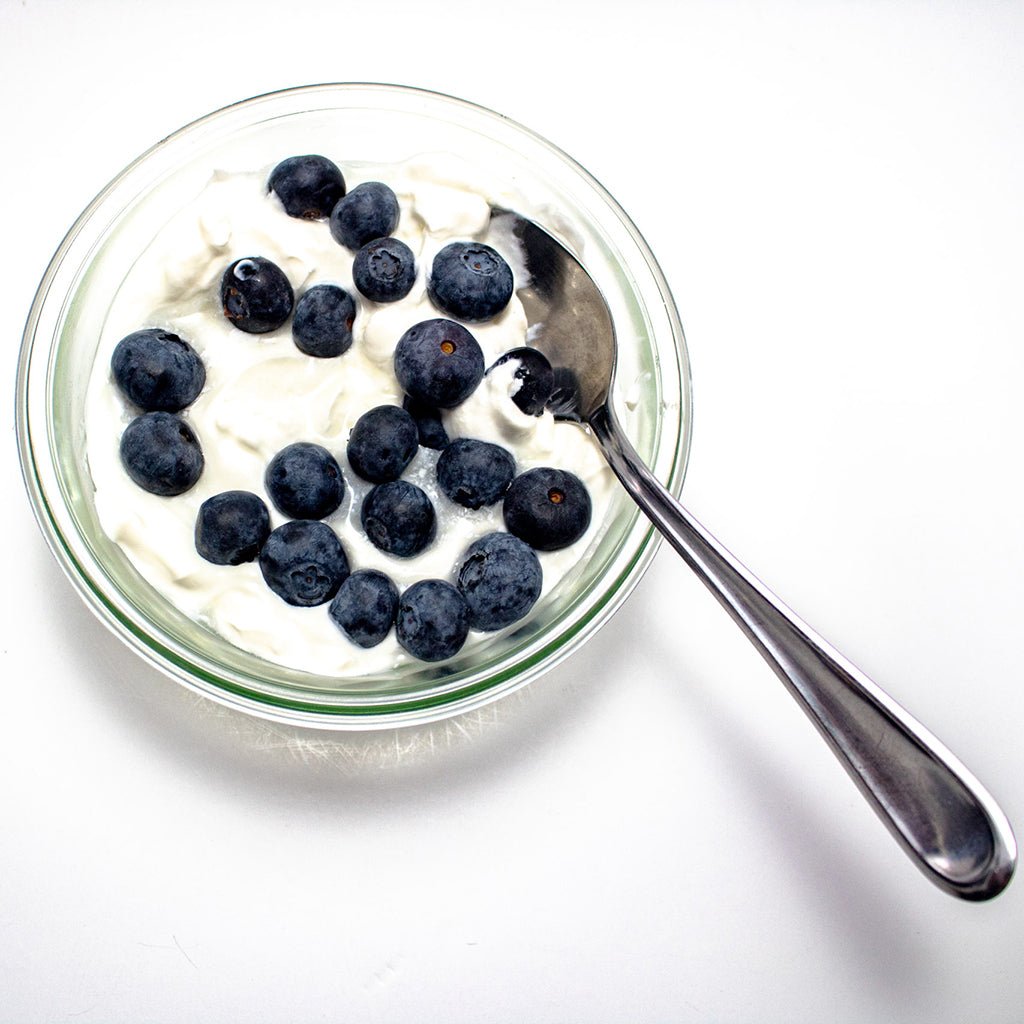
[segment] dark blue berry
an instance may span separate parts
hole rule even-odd
[[[336,357],[348,350],[352,343],[352,330],[356,313],[355,302],[349,293],[336,285],[322,284],[311,287],[301,295],[295,306],[292,330],[293,339],[297,348],[308,355],[320,358]]]
[[[503,515],[507,529],[537,550],[551,551],[563,548],[575,542],[584,534],[591,520],[591,500],[585,485],[571,472],[548,467],[541,467],[526,472],[514,479],[504,498]]]
[[[328,610],[330,617],[354,644],[362,648],[373,648],[385,639],[395,622],[398,600],[398,592],[394,583],[384,574],[375,570],[360,570],[349,575],[341,585]]]
[[[441,452],[436,465],[436,473],[439,486],[452,501],[467,508],[476,509],[493,504],[502,498],[515,476],[515,463],[512,455],[500,445],[471,438],[459,438],[452,442]]]
[[[411,291],[416,275],[415,259],[411,249],[402,241],[388,236],[370,241],[361,247],[354,258],[352,270],[354,284],[366,298],[379,303],[393,302],[402,299]]]
[[[440,579],[426,579],[416,583],[403,592],[399,601],[396,623],[396,635],[402,647],[417,659],[430,662],[440,661],[456,655],[465,642],[469,629],[469,610],[465,600],[455,587]]]
[[[270,532],[270,519],[267,507],[261,498],[248,491],[235,490],[220,493],[209,498],[201,505],[195,525],[195,545],[198,552],[204,559],[219,565],[237,565],[255,560]]]
[[[403,408],[410,413],[416,423],[420,445],[431,449],[440,450],[446,447],[450,441],[442,421],[439,409],[433,405],[405,394],[403,401]]]
[[[435,306],[448,315],[467,322],[483,322],[497,316],[507,305],[513,292],[513,276],[509,265],[497,251],[487,245],[476,242],[452,242],[435,255],[427,285],[428,295]]]
[[[270,533],[259,554],[259,565],[265,581],[271,590],[290,605],[308,607],[323,604],[331,599],[349,573],[349,564],[340,540],[328,525],[319,521],[301,520],[290,520]]]
[[[381,483],[398,479],[418,450],[418,433],[415,421],[407,411],[397,406],[385,405],[376,407],[363,414],[356,422],[349,436],[347,454],[352,469],[362,478],[374,483]]]
[[[284,515],[294,519],[320,520],[333,513],[339,506],[344,496],[345,486],[340,466],[332,454],[320,445],[309,442],[296,442],[279,451],[269,463],[265,472],[264,485],[276,508]]]
[[[115,381],[128,400],[146,411],[177,412],[192,403],[202,390],[206,379],[204,364],[194,349],[177,335],[161,329],[152,328],[134,332],[121,340],[112,354],[111,365]]]
[[[581,409],[582,401],[579,381],[575,372],[567,367],[554,367],[553,372],[553,389],[547,403],[548,408],[556,419],[577,421],[581,420]]]
[[[407,394],[418,400],[438,408],[452,408],[464,401],[476,388],[484,375],[484,358],[478,342],[466,328],[450,320],[439,318],[421,322],[408,329],[399,340],[394,354],[394,369],[399,382]]]
[[[542,589],[543,575],[538,557],[529,545],[508,533],[494,532],[475,541],[467,550],[457,575],[457,585],[470,610],[470,623],[473,629],[488,631],[501,629],[523,618],[539,598]]]
[[[176,496],[189,490],[200,477],[204,464],[204,459],[198,439],[189,425],[177,415],[167,412],[157,411],[142,414],[129,423],[120,440],[120,456],[127,473],[136,484],[148,492],[163,496]]]
[[[304,155],[285,159],[274,168],[268,180],[268,189],[276,193],[288,214],[292,217],[309,220],[316,220],[328,217],[335,206],[345,195],[346,188],[342,172],[332,161],[320,155]]]
[[[221,282],[221,299],[224,315],[235,327],[247,333],[260,334],[275,330],[287,320],[292,311],[294,298],[292,287],[282,270],[273,262],[262,257],[248,257],[233,262],[224,272]]]
[[[421,552],[433,541],[436,531],[436,515],[430,499],[421,488],[403,479],[376,485],[363,500],[360,517],[363,528],[371,542],[380,550],[398,557],[411,557]]]
[[[333,237],[338,243],[354,252],[370,241],[392,235],[398,224],[400,215],[399,203],[393,190],[384,183],[372,181],[359,184],[337,203],[330,215],[330,230]]]
[[[526,415],[541,416],[551,396],[554,386],[554,372],[547,358],[535,348],[519,347],[504,353],[487,372],[489,373],[497,367],[509,362],[517,363],[513,376],[519,384],[511,399]]]

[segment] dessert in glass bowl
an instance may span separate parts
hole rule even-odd
[[[208,116],[162,142],[115,179],[73,227],[42,282],[26,331],[19,384],[19,438],[30,496],[52,549],[90,606],[140,654],[186,684],[225,702],[278,719],[354,727],[420,721],[469,708],[523,684],[560,661],[608,617],[635,584],[654,553],[653,532],[618,488],[586,429],[558,417],[566,412],[529,362],[530,330],[514,292],[523,280],[515,252],[493,250],[513,281],[509,293],[475,306],[458,274],[470,245],[487,255],[490,209],[511,207],[543,224],[583,259],[609,299],[621,342],[618,407],[641,454],[674,490],[681,484],[689,435],[689,387],[683,338],[668,289],[640,236],[608,194],[569,158],[528,130],[464,101],[399,87],[328,85],[260,96]],[[155,438],[170,420],[192,431],[201,466],[176,494],[134,476],[123,438],[138,420]],[[339,540],[345,563],[310,604],[272,582],[293,575],[287,554],[320,531],[315,522]],[[467,606],[470,620],[458,644],[426,646],[387,618],[393,602],[433,615],[452,591]],[[552,545],[519,526],[541,471],[567,474],[555,500],[559,516],[586,500],[588,514]],[[336,166],[345,184],[316,210],[287,209],[300,189],[288,177],[289,159],[313,155]],[[136,378],[148,355],[188,347],[176,408],[156,408]],[[432,379],[423,355],[442,343],[466,350],[479,349],[473,384],[454,398]],[[286,480],[322,481],[338,470],[342,481],[325,505],[291,505]],[[234,547],[224,532],[246,502],[255,533]],[[150,440],[128,439],[141,467],[155,465]],[[269,266],[292,293],[282,320]],[[431,507],[418,536],[410,495]],[[404,281],[375,280],[373,267],[383,265]],[[384,618],[369,623],[362,612],[377,603]]]

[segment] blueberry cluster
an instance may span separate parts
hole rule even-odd
[[[142,489],[161,496],[176,496],[190,489],[200,477],[204,466],[204,459],[200,443],[188,423],[178,414],[195,400],[205,384],[205,365],[190,344],[175,334],[154,328],[134,332],[121,340],[112,354],[111,368],[114,381],[129,403],[143,411],[129,423],[120,440],[120,458],[129,476]]]
[[[441,414],[466,400],[489,372],[511,362],[517,386],[511,398],[525,414],[539,415],[555,401],[566,407],[565,386],[542,354],[531,348],[512,349],[488,369],[476,338],[465,325],[490,321],[506,308],[513,290],[512,271],[498,251],[475,241],[445,245],[433,262],[425,289],[441,316],[412,325],[396,342],[393,371],[405,394],[402,406],[385,405],[367,410],[352,427],[344,454],[351,471],[371,486],[360,504],[359,519],[368,541],[393,558],[413,558],[432,544],[438,529],[436,510],[427,492],[402,476],[421,447],[435,450],[437,487],[450,501],[472,511],[501,503],[505,530],[486,534],[465,550],[451,580],[423,579],[401,591],[384,572],[352,568],[342,542],[327,521],[345,502],[346,484],[339,458],[320,445],[300,440],[286,446],[266,466],[263,483],[266,498],[287,521],[272,531],[267,501],[250,491],[223,491],[202,503],[195,525],[195,547],[203,558],[219,566],[257,562],[268,587],[289,605],[308,607],[327,604],[330,618],[357,647],[375,647],[394,629],[399,643],[418,660],[439,661],[457,654],[471,629],[494,632],[523,619],[539,597],[544,579],[537,551],[554,551],[576,542],[590,526],[591,502],[585,485],[569,471],[542,467],[519,473],[513,455],[500,445],[469,437],[448,437]],[[203,363],[188,343],[164,330],[146,329],[128,336],[117,346],[111,363],[115,380],[127,399],[143,411],[122,434],[121,455],[126,471],[143,489],[169,497],[194,486],[204,465],[195,432],[177,413],[194,401],[206,383]],[[267,184],[291,217],[327,221],[332,238],[353,253],[353,281],[362,298],[378,304],[400,300],[411,291],[418,273],[412,251],[393,235],[401,215],[396,195],[385,183],[367,182],[347,192],[341,170],[325,157],[310,155],[285,159],[273,169]],[[292,339],[301,352],[318,359],[341,357],[351,346],[358,301],[336,284],[317,284],[296,297],[286,274],[270,260],[255,255],[232,261],[220,279],[222,314],[240,331],[263,335],[291,322]]]

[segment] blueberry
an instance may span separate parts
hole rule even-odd
[[[204,464],[204,459],[198,439],[192,429],[182,418],[170,412],[156,411],[143,413],[129,423],[120,440],[120,456],[127,473],[136,484],[148,492],[163,496],[176,496],[189,490],[200,477]]]
[[[556,419],[580,421],[582,400],[579,381],[575,372],[567,367],[554,367],[553,372],[553,389],[547,403],[548,408]]]
[[[359,184],[337,203],[330,215],[330,230],[335,241],[354,252],[370,241],[392,235],[398,224],[400,213],[399,203],[393,190],[384,183],[373,181]]]
[[[488,631],[501,629],[523,618],[535,604],[542,590],[543,575],[538,556],[529,545],[508,533],[494,532],[481,537],[468,548],[458,572],[457,585],[470,610],[470,623],[473,629]]]
[[[507,305],[513,292],[513,276],[510,267],[501,255],[491,247],[477,242],[452,242],[435,255],[427,285],[428,295],[435,306],[448,315],[467,322],[482,322],[497,316]]]
[[[421,488],[404,480],[396,480],[376,485],[363,500],[360,516],[362,525],[371,542],[380,550],[398,557],[411,557],[421,552],[433,541],[436,531],[436,515],[430,499]]]
[[[554,386],[554,372],[547,358],[536,349],[525,347],[518,347],[503,354],[488,370],[488,374],[497,367],[509,362],[517,362],[513,375],[519,384],[512,396],[512,400],[526,415],[541,416],[551,396]]]
[[[440,412],[436,406],[405,394],[403,401],[403,408],[410,413],[416,423],[420,446],[437,450],[441,450],[449,444],[449,439],[441,418]]]
[[[199,554],[206,560],[219,565],[237,565],[255,560],[270,532],[270,519],[267,507],[261,498],[248,491],[234,490],[220,493],[209,498],[201,505],[195,525],[195,545]]]
[[[504,522],[509,531],[538,550],[551,551],[566,547],[580,538],[589,526],[591,515],[591,499],[585,486],[573,473],[553,468],[543,467],[530,470],[515,478],[505,496],[503,507]]]
[[[268,464],[264,477],[264,485],[276,508],[284,515],[294,519],[320,520],[333,513],[339,506],[344,496],[345,486],[340,466],[332,454],[320,445],[309,442],[296,442],[279,451]]]
[[[354,258],[352,270],[354,284],[366,298],[379,303],[393,302],[403,298],[411,291],[416,275],[415,259],[411,249],[400,240],[388,236],[370,241],[361,247]]]
[[[328,525],[319,521],[301,520],[290,520],[270,533],[259,554],[259,565],[265,581],[271,590],[290,605],[308,607],[323,604],[332,599],[349,573],[349,564],[340,540]]]
[[[260,334],[275,330],[287,320],[292,311],[294,295],[291,285],[282,270],[270,260],[258,256],[244,258],[233,262],[222,275],[220,294],[224,315],[237,328],[247,333]]]
[[[320,358],[336,357],[348,350],[352,343],[352,332],[356,311],[355,302],[349,293],[336,285],[322,284],[312,287],[303,293],[295,305],[292,332],[294,343],[299,350],[308,355]]]
[[[436,466],[437,481],[441,489],[452,501],[469,509],[476,509],[493,504],[502,498],[515,476],[515,463],[512,455],[499,445],[470,438],[459,438],[449,444],[439,456]]]
[[[399,340],[395,350],[394,367],[396,375],[405,392],[415,399],[442,409],[452,408],[464,401],[476,388],[484,375],[484,358],[478,342],[466,328],[450,320],[439,318],[421,322],[408,329]]]
[[[469,629],[469,610],[465,600],[455,587],[441,579],[425,579],[413,584],[400,596],[396,622],[396,635],[402,647],[419,660],[433,662],[440,661],[457,654],[465,642]]]
[[[328,610],[331,619],[348,637],[353,643],[362,648],[373,648],[385,639],[395,622],[398,600],[398,592],[394,583],[384,574],[375,570],[360,570],[349,575],[341,585]]]
[[[191,404],[202,390],[206,379],[204,364],[194,349],[177,335],[161,329],[151,328],[134,332],[121,340],[112,354],[111,367],[115,381],[128,400],[146,411],[177,412]]]
[[[328,217],[335,206],[345,195],[346,188],[342,172],[334,163],[325,157],[317,155],[305,155],[285,159],[274,168],[268,180],[268,189],[276,193],[288,214],[292,217],[309,220],[316,220]]]
[[[358,419],[349,436],[347,454],[352,469],[362,478],[374,483],[381,483],[398,479],[418,450],[418,433],[415,421],[407,411],[397,406],[383,405],[369,410]]]

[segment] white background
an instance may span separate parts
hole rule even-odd
[[[1024,6],[1020,2],[786,3],[329,2],[0,2],[0,336],[5,338],[2,669],[0,780],[0,1020],[100,1022],[376,1021],[519,1022],[1019,1022],[1024,1002],[1024,880],[990,904],[962,904],[931,886],[895,845],[789,697],[716,604],[667,547],[615,619],[558,671],[488,711],[418,730],[349,735],[298,731],[229,713],[148,669],[87,612],[47,551],[19,481],[11,412],[18,341],[36,284],[65,230],[95,193],[141,150],[206,111],[258,92],[317,81],[397,81],[461,95],[524,122],[573,154],[613,192],[646,236],[674,287],[692,355],[696,417],[686,504],[762,578],[948,743],[1024,828],[1021,383],[1024,370]]]

